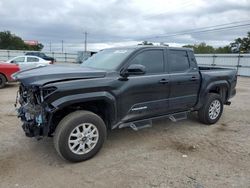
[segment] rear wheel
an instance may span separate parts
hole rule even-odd
[[[59,124],[56,129],[54,137],[54,145],[57,151],[61,157],[72,162],[78,162],[83,161],[89,159],[95,155],[101,148],[105,140],[107,132],[106,127],[102,119],[97,115],[91,112],[87,111],[78,111],[71,113],[61,120]]]
[[[5,87],[7,79],[6,81],[6,79],[4,75],[0,74],[0,89]]]
[[[220,95],[213,93],[209,93],[207,97],[207,99],[205,103],[201,109],[199,109],[198,114],[199,120],[203,123],[208,124],[208,125],[216,123],[220,118],[222,114],[223,110],[223,105],[222,100]]]

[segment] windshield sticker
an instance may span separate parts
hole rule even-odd
[[[128,51],[126,50],[118,50],[114,51],[114,53],[126,53]]]

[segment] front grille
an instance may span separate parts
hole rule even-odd
[[[20,85],[19,90],[19,103],[22,105],[29,103],[33,105],[40,104],[41,102],[40,92],[38,88],[27,88],[22,85]]]

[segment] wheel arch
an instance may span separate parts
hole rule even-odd
[[[206,91],[205,93],[207,97],[208,93],[215,93],[220,95],[223,103],[226,102],[229,95],[229,87],[230,87],[228,82],[226,81],[220,81],[213,83],[209,84],[207,88],[206,87]]]
[[[225,80],[222,80],[218,81],[212,82],[204,88],[200,90],[202,91],[199,96],[199,100],[196,106],[195,107],[196,110],[200,109],[203,105],[209,93],[214,93],[219,94],[222,98],[223,103],[225,103],[228,99],[229,95],[230,87],[229,83]]]
[[[56,108],[55,109],[51,115],[49,122],[50,130],[53,133],[57,125],[61,119],[70,113],[79,110],[85,110],[90,111],[98,115],[102,118],[106,125],[108,129],[111,129],[112,123],[113,125],[116,120],[117,116],[116,108],[116,104],[114,96],[106,92],[97,92],[99,93],[80,94],[72,95],[63,97],[51,103],[51,105]]]
[[[7,83],[8,80],[7,77],[4,73],[0,72],[0,75],[4,76],[4,77]]]
[[[4,77],[3,78],[3,81],[1,83],[0,88],[4,88],[6,83],[7,81],[8,83],[8,80],[5,74],[4,74],[0,72],[0,76]]]

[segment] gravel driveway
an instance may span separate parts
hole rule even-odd
[[[211,187],[215,188],[242,187],[250,187],[250,78],[238,78],[237,95],[232,100],[232,106],[225,106],[223,116],[217,124],[210,126],[204,125],[198,122],[195,114],[190,114],[189,119],[175,123],[167,120],[154,121],[153,127],[136,132],[130,129],[123,129],[110,132],[102,150],[92,159],[85,162],[74,164],[64,161],[57,155],[53,147],[53,143],[51,138],[44,139],[39,141],[25,136],[21,128],[21,122],[17,119],[13,106],[17,90],[17,84],[11,84],[6,88],[0,90],[0,188],[14,187],[45,188],[49,187],[54,188],[79,187],[83,188],[92,187],[172,187],[191,187],[200,188]]]

